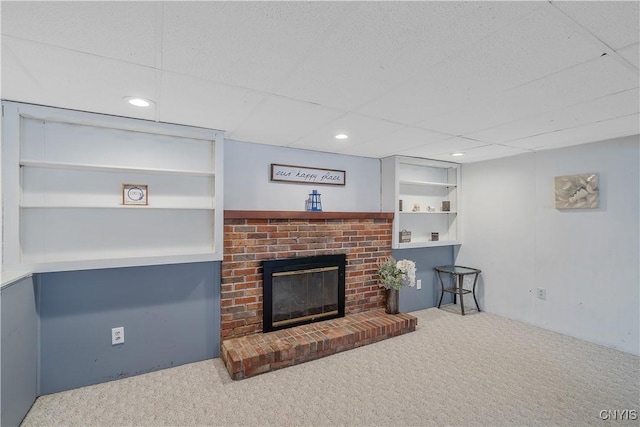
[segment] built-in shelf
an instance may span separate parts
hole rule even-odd
[[[143,210],[147,209],[178,210],[214,210],[213,206],[209,205],[210,206],[168,205],[124,205],[120,204],[110,205],[94,205],[72,204],[26,204],[24,203],[19,206],[26,209],[124,209]]]
[[[62,169],[111,172],[126,172],[151,174],[171,174],[193,176],[215,176],[215,172],[211,171],[199,171],[180,169],[153,168],[95,164],[80,163],[62,162],[40,161],[24,159],[20,161],[20,166],[56,169]]]
[[[447,211],[440,211],[430,212],[426,211],[410,212],[400,211],[399,214],[403,215],[407,214],[408,215],[421,215],[428,214],[432,215],[437,214],[457,214],[457,212]]]
[[[125,267],[184,263],[205,262],[220,260],[212,250],[205,251],[195,251],[179,253],[175,252],[168,252],[163,254],[140,256],[124,256],[121,254],[99,258],[87,257],[86,254],[65,254],[45,260],[40,259],[36,260],[32,260],[28,258],[24,260],[25,264],[33,264],[32,273],[45,272],[81,270],[120,267]]]
[[[223,133],[219,131],[166,124],[3,101],[3,194],[5,198],[5,222],[3,269],[36,272],[222,260],[223,223],[222,194]],[[124,205],[123,192],[126,184],[146,186],[147,205]]]
[[[30,271],[2,271],[0,275],[0,288],[4,289],[5,288],[10,286],[26,278],[31,277],[33,273]]]
[[[401,180],[398,182],[402,185],[418,185],[422,186],[443,187],[455,187],[458,185],[454,184],[438,182],[421,181],[407,180]]]
[[[461,242],[455,240],[439,241],[420,240],[416,240],[408,243],[399,243],[397,249],[405,249],[425,247],[433,247],[444,246],[459,245]]]
[[[382,210],[393,210],[395,215],[393,225],[392,247],[396,249],[456,245],[461,244],[458,229],[459,216],[458,201],[460,193],[460,164],[418,158],[393,156],[382,159]],[[406,238],[410,238],[410,242],[400,242]],[[403,239],[399,235],[403,231]]]

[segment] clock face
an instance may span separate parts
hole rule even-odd
[[[132,187],[127,190],[127,195],[130,200],[135,201],[142,201],[144,198],[145,194],[143,190],[139,187]]]

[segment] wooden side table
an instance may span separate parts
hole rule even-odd
[[[456,302],[456,298],[459,294],[460,298],[461,314],[465,315],[463,299],[463,295],[470,293],[472,293],[478,312],[480,312],[479,306],[475,295],[475,291],[479,274],[482,270],[463,266],[450,265],[448,266],[435,267],[441,286],[441,296],[437,307],[440,308],[445,291],[454,295],[454,305]],[[473,286],[472,290],[466,289],[463,288],[464,276],[469,275],[474,276]],[[442,273],[449,274],[453,277],[453,287],[446,288],[442,279]]]

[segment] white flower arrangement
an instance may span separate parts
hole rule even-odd
[[[392,257],[389,257],[385,262],[381,264],[378,270],[378,273],[380,277],[380,286],[381,286],[387,289],[399,289],[403,286],[406,285],[413,287],[415,285],[416,275],[415,277],[416,269],[415,262],[405,259],[397,261]]]

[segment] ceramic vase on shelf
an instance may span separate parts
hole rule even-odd
[[[388,314],[399,314],[399,290],[395,289],[385,289],[386,298],[385,307],[385,312]]]

